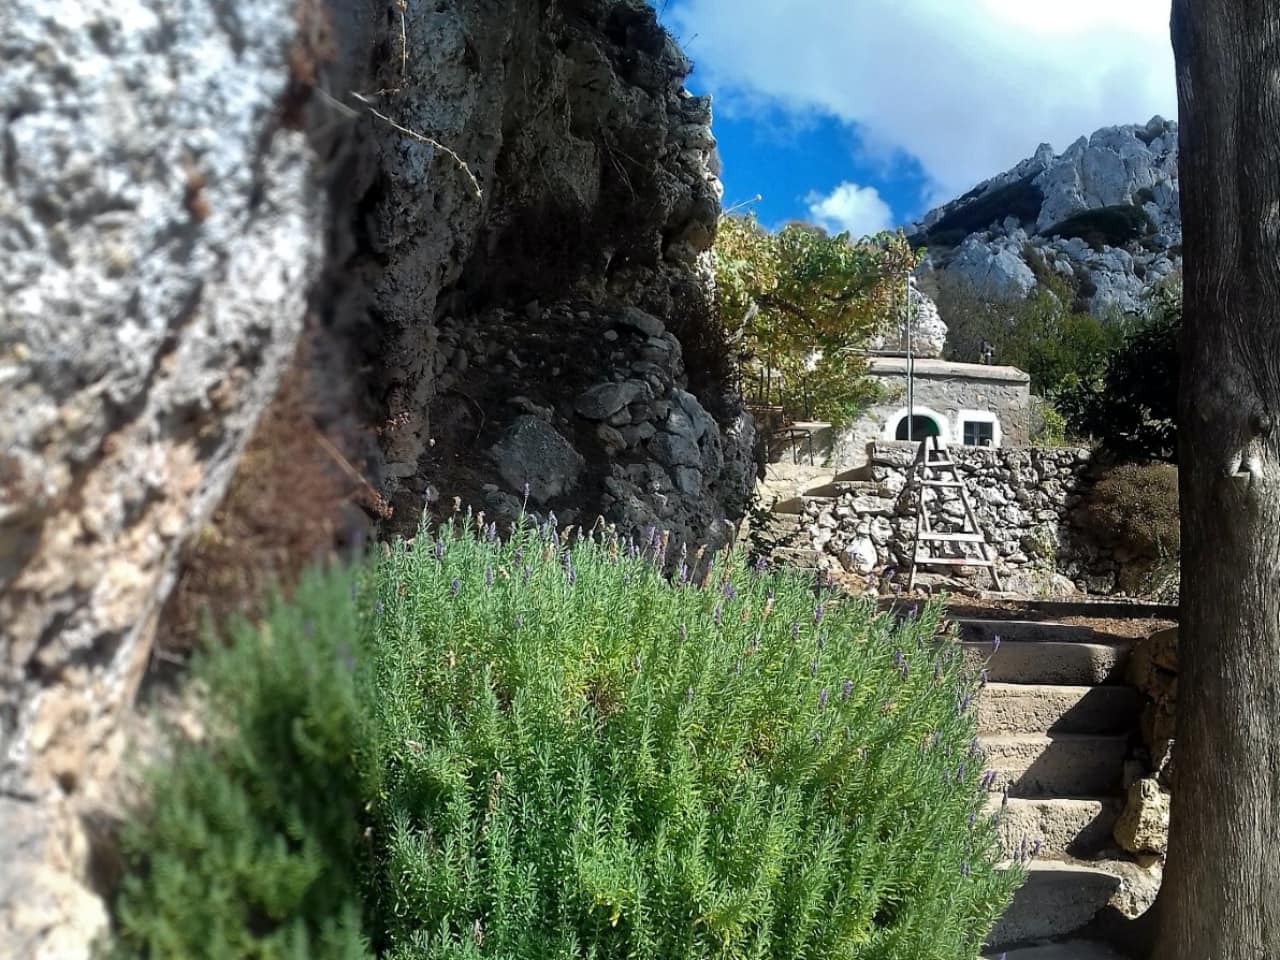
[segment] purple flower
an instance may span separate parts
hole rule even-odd
[[[517,565],[521,563],[523,558],[523,550],[522,546],[517,546],[512,556],[512,562]]]
[[[1001,643],[1001,639],[999,634],[993,634],[993,653],[998,651],[1000,647]]]
[[[852,691],[853,685],[851,679],[845,679],[842,684],[840,698],[842,702],[847,701]]]
[[[570,565],[565,568],[566,579],[571,588],[576,582],[576,570]]]
[[[678,575],[678,585],[684,585],[689,580],[689,569],[687,563],[681,563]]]
[[[968,826],[972,829],[974,825],[976,818],[976,811],[970,811],[967,818],[967,822]]]
[[[979,745],[978,738],[975,736],[971,738],[969,749],[970,755],[976,756],[979,752]]]
[[[716,625],[720,625],[722,617],[722,606],[718,603],[713,610],[713,620]]]
[[[818,699],[819,707],[822,708],[826,706],[829,694],[827,688],[823,687],[820,691]]]
[[[798,623],[793,621],[791,625],[790,632],[792,640],[796,640],[798,637],[799,628]]]
[[[963,877],[968,877],[970,874],[970,868],[968,863],[969,862],[965,861],[961,863],[960,872]]]
[[[379,615],[383,612],[384,606],[383,602],[380,600],[376,600],[374,606],[374,611],[375,615]]]
[[[532,570],[530,566],[526,565],[523,569],[522,574],[522,583],[526,584],[528,583],[532,573]]]
[[[815,624],[820,623],[823,617],[824,611],[824,606],[822,602],[820,602],[815,606],[814,613],[814,620]]]
[[[980,673],[980,686],[983,687],[987,686],[989,682],[989,669],[983,668]]]
[[[816,638],[815,645],[817,650],[822,651],[825,646],[825,637],[821,634]]]
[[[963,780],[966,772],[966,764],[962,760],[957,766],[955,777],[956,781],[959,782]]]
[[[1042,840],[1038,839],[1033,842],[1030,851],[1030,858],[1034,858],[1039,854],[1042,844]]]
[[[485,574],[485,583],[487,587],[491,587],[493,585],[494,577],[493,569],[490,567],[486,567]]]
[[[450,586],[450,592],[451,596],[455,596],[458,594],[460,587],[460,580],[455,576],[451,581]]]
[[[815,676],[817,671],[818,665],[816,660],[810,660],[808,670],[811,677]]]
[[[755,562],[755,569],[757,573],[763,573],[767,568],[767,561],[764,555],[760,553]]]
[[[442,540],[438,539],[435,543],[434,551],[437,561],[442,561],[444,554],[445,546]]]
[[[514,619],[514,624],[517,630],[523,627],[524,620],[523,616],[517,614]]]
[[[736,589],[731,581],[725,581],[722,589],[722,593],[726,600],[732,601],[736,597],[737,593]]]
[[[985,771],[981,779],[980,783],[983,790],[989,790],[994,783],[997,776],[997,771],[989,769]]]

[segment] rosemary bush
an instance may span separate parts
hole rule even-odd
[[[899,625],[860,602],[836,600],[799,575],[748,570],[736,556],[676,558],[677,575],[665,578],[661,537],[639,547],[610,537],[572,538],[524,527],[502,542],[489,530],[427,534],[385,550],[360,573],[364,586],[356,603],[304,593],[285,630],[278,609],[258,642],[244,637],[209,683],[240,688],[237,718],[255,716],[253,698],[289,681],[237,678],[240,671],[312,670],[290,697],[303,731],[239,721],[225,754],[206,747],[199,764],[240,763],[252,802],[236,808],[236,820],[270,812],[249,834],[278,837],[280,853],[321,870],[295,869],[294,915],[271,915],[276,931],[305,929],[314,956],[355,957],[350,904],[360,902],[372,953],[393,958],[590,958],[831,957],[971,960],[1020,877],[1017,868],[1001,870],[995,824],[982,813],[984,773],[967,708],[975,685],[951,645],[937,644],[938,609]],[[315,790],[322,771],[288,769],[291,750],[331,765],[333,809],[289,811],[294,790]],[[122,898],[125,919],[159,911],[152,928],[181,922],[158,884],[135,881]],[[262,878],[238,872],[216,908],[237,919]],[[144,818],[134,834],[137,851],[182,841]],[[306,718],[318,708],[334,749],[313,750]],[[350,627],[354,675],[327,640]],[[229,918],[188,949],[188,956],[212,956],[207,936],[237,922]],[[161,781],[211,775],[188,760]],[[324,831],[324,841],[294,850],[312,829]],[[178,956],[153,937],[148,956]],[[243,759],[270,752],[284,766]],[[240,956],[295,955],[241,949]],[[156,796],[182,793],[166,782]],[[341,678],[321,690],[324,674]]]

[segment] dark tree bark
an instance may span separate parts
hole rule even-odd
[[[1159,907],[1159,932],[1154,957],[1164,960],[1280,960],[1280,429],[1280,207],[1280,4],[1273,0],[1174,0],[1172,24],[1180,114],[1180,161],[1185,283],[1179,435],[1180,489],[1182,508],[1182,581],[1178,733],[1169,857]]]

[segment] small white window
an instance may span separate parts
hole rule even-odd
[[[985,446],[989,447],[994,445],[994,424],[989,422],[971,421],[965,421],[963,439],[964,445],[975,446]]]
[[[1002,440],[1002,433],[998,417],[990,411],[962,410],[957,417],[960,427],[960,436],[965,446],[1000,447]]]

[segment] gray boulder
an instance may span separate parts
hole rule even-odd
[[[515,491],[522,492],[527,484],[530,498],[542,505],[573,490],[585,465],[585,460],[564,437],[549,424],[534,415],[524,415],[516,419],[489,452],[503,480]]]
[[[621,382],[613,382],[597,384],[583,392],[575,402],[575,410],[581,416],[589,420],[604,421],[616,415],[630,404],[638,400],[652,400],[652,389],[642,381],[626,380]]]

